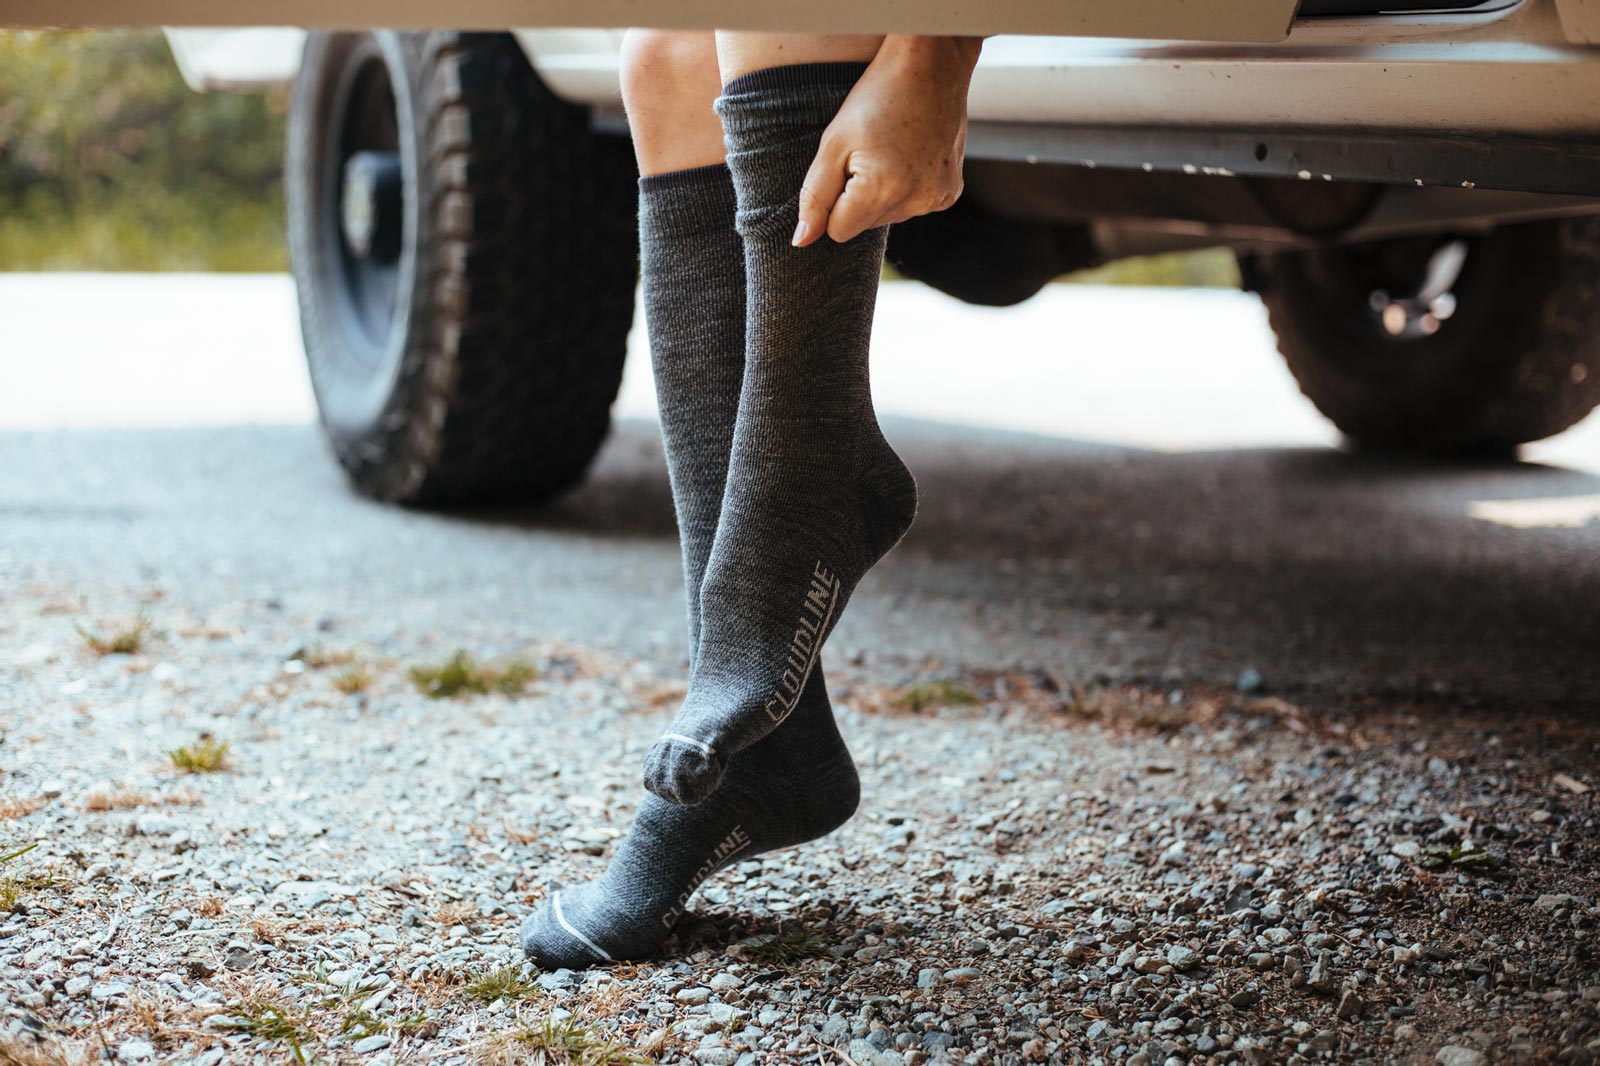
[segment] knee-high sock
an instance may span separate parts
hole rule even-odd
[[[841,245],[826,238],[802,250],[791,246],[800,186],[826,128],[864,66],[832,63],[772,68],[734,79],[716,103],[726,134],[745,264],[746,318],[744,376],[717,532],[701,589],[700,645],[685,706],[646,759],[646,786],[666,800],[688,806],[702,801],[718,786],[731,756],[766,737],[800,708],[823,645],[860,578],[905,534],[915,512],[913,479],[879,431],[871,399],[866,355],[887,230],[873,230]],[[808,739],[798,731],[786,742],[803,746]]]
[[[643,298],[663,439],[679,530],[687,598],[690,669],[697,657],[701,622],[701,586],[720,515],[744,371],[745,291],[743,243],[734,226],[736,198],[725,164],[703,167],[640,178],[640,227]]]

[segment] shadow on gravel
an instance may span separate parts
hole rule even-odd
[[[612,434],[583,483],[546,505],[458,511],[454,517],[489,524],[608,537],[676,538],[677,526],[659,430],[652,421],[628,420],[617,422]]]
[[[1028,637],[1012,643],[1022,659],[1048,661],[1053,649],[1069,660],[1093,664],[1112,640],[1131,680],[1203,679],[1230,682],[1245,668],[1259,670],[1278,691],[1435,697],[1508,706],[1594,708],[1600,687],[1600,526],[1515,528],[1473,516],[1477,503],[1600,497],[1600,476],[1506,459],[1431,463],[1321,450],[1275,449],[1166,453],[919,421],[885,419],[886,430],[918,477],[922,504],[913,532],[875,579],[878,593],[903,601],[925,600],[992,621],[998,631],[1026,616]],[[622,422],[585,485],[548,508],[474,515],[473,520],[598,536],[670,538],[676,535],[669,488],[654,425]]]
[[[1595,708],[1600,662],[1593,653],[1600,630],[1600,526],[1516,528],[1474,517],[1481,505],[1533,500],[1551,502],[1598,497],[1600,479],[1587,473],[1509,461],[1457,464],[1386,460],[1325,450],[1246,450],[1174,454],[1084,447],[1069,442],[907,425],[896,436],[918,474],[923,508],[904,550],[950,571],[1016,573],[1020,578],[990,592],[1020,596],[1064,619],[1063,636],[1084,610],[1125,634],[1159,681],[1164,664],[1222,681],[1217,664],[1257,669],[1283,688],[1356,694],[1445,695],[1462,700]]]

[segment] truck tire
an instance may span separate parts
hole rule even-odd
[[[292,98],[287,155],[288,231],[305,347],[322,426],[340,464],[358,491],[381,500],[424,506],[538,501],[579,482],[608,432],[611,406],[621,379],[637,274],[635,177],[631,151],[624,139],[595,134],[587,110],[564,102],[547,90],[510,34],[380,32],[310,34]]]
[[[1439,318],[1400,311],[1385,324],[1386,294],[1413,291],[1445,240],[1435,236],[1276,254],[1242,262],[1248,286],[1261,294],[1281,351],[1304,394],[1357,446],[1385,451],[1437,454],[1499,452],[1558,433],[1578,422],[1600,402],[1600,219],[1585,218],[1522,224],[1459,239],[1465,253]]]

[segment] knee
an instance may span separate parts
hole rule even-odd
[[[720,89],[714,33],[706,31],[685,31],[630,29],[625,36],[621,53],[621,83],[624,105],[631,116],[640,116],[659,108],[675,109],[710,101]]]

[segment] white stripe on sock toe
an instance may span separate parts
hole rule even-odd
[[[560,899],[560,891],[553,893],[552,900],[553,912],[558,922],[568,933],[581,942],[603,960],[610,962],[615,961],[612,956],[601,948],[592,940],[571,924],[564,915]]]
[[[692,746],[701,751],[708,757],[716,755],[713,746],[705,742],[674,732],[670,732],[663,735],[662,739],[675,741]]]

